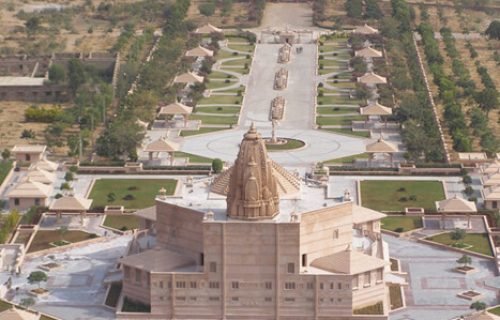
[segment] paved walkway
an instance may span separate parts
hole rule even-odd
[[[302,167],[309,166],[313,163],[356,154],[363,153],[366,145],[370,140],[339,135],[317,130],[303,130],[277,129],[277,136],[303,140],[306,144],[303,148],[291,151],[275,152],[269,152],[270,157],[282,165],[287,166],[297,166]],[[212,133],[199,136],[186,137],[181,150],[185,152],[196,154],[212,158],[219,158],[225,161],[232,162],[235,160],[239,149],[239,145],[247,129],[238,129]],[[256,126],[260,133],[265,137],[271,137],[271,129]]]
[[[495,267],[494,262],[476,257],[472,258],[472,264],[478,271],[472,274],[464,275],[454,272],[453,268],[457,265],[456,260],[460,258],[461,254],[410,241],[405,239],[384,235],[384,239],[389,245],[391,256],[400,259],[403,271],[409,273],[408,278],[409,285],[405,290],[407,308],[390,314],[390,320],[447,320],[471,312],[470,307],[471,302],[457,297],[458,293],[469,289],[473,289],[483,294],[482,301],[490,305],[496,305],[496,290],[485,287],[484,281],[495,278]]]

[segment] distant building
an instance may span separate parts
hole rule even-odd
[[[125,257],[120,261],[123,267],[123,294],[128,300],[137,301],[151,306],[150,319],[338,319],[359,319],[359,315],[354,315],[353,310],[375,305],[383,307],[383,314],[360,316],[363,320],[386,319],[390,305],[384,276],[389,270],[388,246],[380,238],[380,220],[384,214],[358,206],[349,201],[341,203],[326,197],[324,188],[306,186],[294,175],[268,158],[264,141],[252,125],[242,141],[235,164],[216,178],[208,191],[206,183],[190,182],[180,197],[167,198],[163,195],[158,196],[154,213],[151,208],[141,213],[144,218],[153,220],[157,235],[157,247]],[[144,315],[118,312],[117,319],[144,319]]]
[[[43,102],[63,102],[69,100],[72,96],[66,83],[53,83],[49,82],[49,69],[54,64],[60,65],[65,69],[70,59],[79,59],[86,66],[90,66],[102,72],[109,74],[112,83],[116,85],[116,79],[119,68],[119,55],[104,53],[90,53],[85,55],[81,53],[62,53],[49,56],[41,56],[29,57],[25,55],[13,56],[4,57],[0,58],[0,100]]]
[[[44,145],[15,145],[11,151],[14,157],[17,162],[26,163],[35,163],[43,159],[47,147]]]

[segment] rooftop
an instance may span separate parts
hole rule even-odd
[[[44,153],[47,147],[44,145],[15,145],[12,150],[12,153]]]
[[[45,80],[44,78],[34,77],[11,76],[10,76],[1,76],[0,79],[0,86],[4,86],[2,87],[9,86],[43,86]]]
[[[128,256],[121,259],[121,263],[125,265],[132,265],[136,268],[147,271],[162,272],[166,272],[179,271],[184,269],[187,267],[195,266],[196,262],[192,259],[170,250],[155,248],[157,249],[148,250],[141,253]]]

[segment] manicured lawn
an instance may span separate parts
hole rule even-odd
[[[342,66],[335,66],[331,68],[327,68],[319,69],[318,72],[319,75],[324,75],[329,73],[338,72],[344,69]]]
[[[211,163],[213,159],[209,158],[194,154],[178,151],[174,152],[174,154],[175,157],[180,157],[189,158],[190,163],[191,162],[198,163]]]
[[[349,116],[329,117],[322,117],[320,116],[316,118],[316,123],[319,125],[351,125],[353,120],[354,121],[359,121],[363,120],[363,116]]]
[[[242,100],[242,97],[239,97],[235,95],[213,95],[207,98],[203,98],[198,101],[198,105],[209,104],[233,104],[237,105],[241,104]]]
[[[493,314],[496,315],[500,316],[500,306],[493,308],[488,310],[488,312]]]
[[[443,200],[445,197],[443,187],[441,181],[394,181],[372,180],[360,181],[361,197],[361,202],[363,206],[379,211],[404,211],[404,207],[422,207],[428,210],[435,210],[435,201]]]
[[[231,129],[228,127],[216,127],[202,127],[198,129],[200,130],[182,130],[180,135],[184,137],[203,134],[213,132],[214,132]]]
[[[389,216],[382,219],[382,223],[381,227],[387,230],[397,232],[404,232],[420,228],[423,226],[422,222],[422,218],[417,216]]]
[[[227,83],[224,81],[211,81],[207,83],[206,84],[207,89],[217,89],[225,87],[230,86],[235,83],[232,81],[231,81],[228,83]]]
[[[274,145],[270,144],[266,144],[266,149],[269,151],[281,151],[297,149],[302,147],[306,144],[303,141],[295,139],[288,139],[286,144],[278,144]]]
[[[58,230],[39,230],[36,234],[27,252],[34,252],[54,247],[50,244],[53,242],[56,242],[62,239],[71,243],[79,242],[97,237],[97,235],[78,230],[69,230],[62,236]]]
[[[236,124],[239,117],[235,116],[223,116],[225,117],[199,115],[195,114],[190,115],[190,120],[199,120],[203,123],[201,124],[218,125],[229,125]]]
[[[366,131],[352,131],[352,129],[344,128],[330,128],[328,129],[324,129],[322,130],[329,131],[335,133],[337,133],[354,136],[358,137],[369,138],[370,136],[370,132]]]
[[[214,106],[204,107],[199,105],[196,109],[197,112],[209,113],[220,114],[238,114],[240,111],[240,107],[236,107],[222,106],[218,107]]]
[[[336,83],[334,82],[329,82],[330,85],[338,88],[345,89],[355,89],[356,87],[356,83],[351,81],[341,81]]]
[[[8,160],[9,161],[4,161],[0,160],[0,186],[10,171],[12,167],[12,161]]]
[[[250,66],[251,60],[249,59],[247,59],[242,56],[242,58],[236,60],[232,60],[228,61],[222,63],[221,67],[224,68],[224,66],[229,66],[227,65],[236,66],[244,66],[245,63],[249,65],[247,66]]]
[[[107,205],[122,205],[128,209],[139,209],[148,207],[154,205],[156,196],[161,188],[165,188],[168,194],[173,194],[177,184],[177,180],[169,179],[97,179],[91,191],[89,198],[93,199],[92,207],[103,207]],[[112,195],[114,193],[114,201]]]
[[[362,100],[353,98],[354,99],[350,99],[348,95],[344,94],[345,95],[339,95],[329,96],[325,95],[321,97],[318,97],[318,103],[319,105],[340,104],[347,104],[358,105],[365,101]]]
[[[222,69],[228,71],[230,71],[238,73],[244,75],[249,73],[249,69],[245,69],[243,65],[240,66],[242,67],[230,67],[226,66],[225,69],[223,65],[221,68]]]
[[[320,114],[343,114],[354,113],[358,113],[358,108],[344,107],[324,107],[318,106],[317,111]]]
[[[369,154],[365,153],[362,153],[354,155],[329,160],[324,163],[329,164],[351,164],[353,163],[355,159],[367,159],[369,158]]]
[[[237,78],[233,76],[222,72],[217,71],[213,71],[209,74],[208,78],[211,79],[215,79],[213,78],[220,79],[235,79]]]
[[[215,60],[219,60],[228,58],[241,56],[243,56],[239,54],[235,55],[231,52],[230,52],[223,50],[219,50],[215,56]]]
[[[346,62],[336,60],[332,60],[320,59],[318,62],[319,65],[328,66],[335,66],[339,67],[346,66]]]
[[[237,36],[230,35],[226,36],[226,37],[229,44],[234,43],[248,43],[248,40],[246,38]]]
[[[450,246],[458,247],[467,250],[491,256],[493,256],[493,254],[489,243],[488,238],[486,233],[466,233],[464,238],[460,240],[453,240],[451,236],[451,232],[449,232],[426,238],[428,240]]]
[[[334,44],[327,44],[325,45],[319,46],[319,50],[321,53],[325,52],[329,52],[334,51],[339,52],[337,51],[342,49],[344,48],[340,45]]]
[[[241,51],[245,52],[252,53],[254,49],[254,45],[249,45],[251,44],[246,45],[242,45],[238,44],[239,45],[229,43],[227,47],[233,50]]]
[[[135,229],[138,229],[140,226],[140,218],[134,215],[125,214],[123,215],[107,215],[104,221],[103,225],[107,227],[123,231]]]

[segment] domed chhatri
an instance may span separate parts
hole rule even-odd
[[[237,158],[230,177],[227,199],[227,213],[231,218],[251,220],[262,219],[270,219],[279,213],[279,198],[276,180],[273,174],[272,164],[267,155],[265,143],[253,124],[243,138]]]

